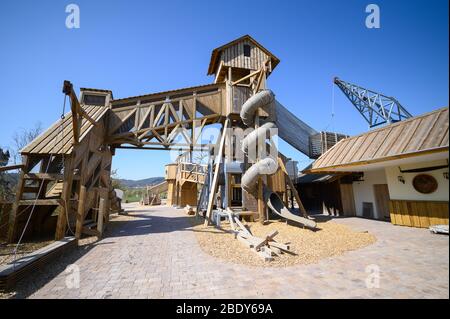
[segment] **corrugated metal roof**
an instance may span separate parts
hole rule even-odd
[[[317,159],[313,164],[309,172],[320,172],[346,166],[354,166],[361,165],[404,157],[418,155],[422,153],[448,150],[449,142],[449,117],[448,106],[401,122],[393,124],[359,135],[342,140]]]
[[[67,113],[64,118],[59,120],[30,143],[21,150],[21,154],[70,154],[72,151],[73,134],[72,125],[72,117],[71,113]],[[96,121],[99,122],[109,109],[109,108],[97,106],[89,106],[82,106],[89,116]],[[83,139],[93,126],[89,121],[83,118],[81,122],[80,135],[80,141]]]

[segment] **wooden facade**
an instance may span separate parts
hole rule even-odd
[[[257,70],[262,67],[269,57],[263,50],[248,39],[244,39],[243,41],[240,41],[225,48],[220,52],[219,63],[222,62],[224,66],[253,70]],[[247,51],[247,46],[248,48],[249,52],[246,56],[243,51]]]
[[[390,200],[389,207],[391,222],[396,225],[400,225],[414,227],[427,228],[433,225],[438,225],[442,224],[447,225],[449,224],[449,202],[427,201],[397,200]]]
[[[216,74],[216,75],[220,74],[222,68],[233,67],[231,68],[250,70],[256,71],[264,67],[267,61],[269,66],[268,73],[270,74],[280,61],[278,58],[266,49],[254,39],[248,35],[245,35],[239,38],[217,48],[212,51],[211,60],[208,69],[208,75]],[[242,75],[244,74],[236,74],[236,76]],[[234,78],[233,81],[238,79]]]

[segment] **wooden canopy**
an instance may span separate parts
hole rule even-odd
[[[73,149],[73,140],[72,117],[71,113],[67,113],[64,118],[57,121],[48,129],[20,151],[24,155],[29,154],[62,154],[67,155],[71,153]],[[86,105],[82,107],[89,117],[91,117],[95,122],[99,122],[107,112],[110,109],[106,107]],[[86,119],[83,119],[80,126],[80,141],[87,135],[94,125]]]

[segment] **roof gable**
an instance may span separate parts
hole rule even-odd
[[[271,58],[272,66],[272,71],[280,61],[277,57],[259,43],[249,35],[245,35],[221,46],[216,48],[212,51],[209,65],[207,75],[211,75],[215,73],[220,55],[221,52],[225,49],[238,43],[246,40],[252,43]]]

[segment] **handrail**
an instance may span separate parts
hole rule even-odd
[[[5,171],[19,169],[21,169],[25,167],[25,165],[21,164],[17,165],[4,166],[0,167],[0,172]]]

